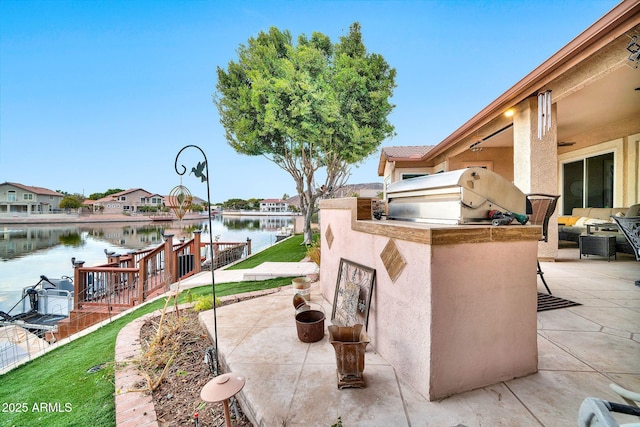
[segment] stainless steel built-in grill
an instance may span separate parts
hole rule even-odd
[[[466,224],[480,222],[490,222],[488,215],[489,211],[494,210],[524,214],[526,209],[526,197],[514,184],[494,172],[481,168],[469,168],[395,182],[387,187],[388,219],[447,224]]]

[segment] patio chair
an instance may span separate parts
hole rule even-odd
[[[640,408],[639,404],[640,402],[640,393],[629,390],[615,383],[610,383],[610,388],[620,396],[627,404],[631,406],[635,406],[636,408]]]
[[[578,427],[639,427],[640,423],[631,423],[619,424],[611,413],[621,413],[631,415],[640,416],[640,410],[636,407],[607,401],[599,398],[591,397],[584,399],[579,409],[578,418]]]
[[[542,235],[540,241],[548,242],[548,226],[550,217],[552,216],[556,208],[557,202],[560,196],[540,193],[531,193],[526,195],[527,203],[527,214],[529,214],[529,222],[534,225],[542,225]],[[537,273],[540,277],[549,295],[552,294],[544,278],[544,274],[541,268],[539,260],[537,262]]]
[[[619,424],[613,416],[613,413],[619,413],[636,416],[640,417],[640,409],[638,405],[640,401],[640,394],[626,389],[615,383],[611,383],[610,388],[618,394],[621,398],[625,400],[626,404],[621,404],[592,397],[584,399],[579,409],[578,420],[579,427],[603,426],[606,427],[639,427],[640,423],[631,423]]]
[[[620,217],[612,216],[621,231],[631,246],[637,261],[640,261],[640,216],[628,217],[630,216]],[[635,285],[640,287],[640,280],[636,280]]]

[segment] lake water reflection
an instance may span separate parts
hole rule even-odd
[[[93,223],[54,225],[12,225],[0,226],[0,311],[8,311],[19,299],[23,288],[37,283],[41,275],[57,278],[65,275],[73,276],[71,257],[85,261],[86,266],[100,265],[106,261],[104,250],[121,253],[155,247],[164,242],[162,233],[173,234],[176,239],[180,237],[191,238],[193,230],[202,230],[204,241],[208,240],[208,221],[205,216],[202,220],[176,221],[168,223],[145,222],[117,223]],[[293,217],[278,216],[262,217],[251,217],[215,216],[212,220],[212,235],[222,242],[244,242],[247,238],[251,238],[253,254],[276,243],[275,233],[281,228],[292,225]]]

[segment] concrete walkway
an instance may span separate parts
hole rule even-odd
[[[640,278],[640,264],[630,256],[618,254],[618,260],[607,262],[606,258],[592,256],[579,260],[577,248],[561,249],[558,261],[541,264],[553,294],[578,302],[583,305],[538,313],[538,332],[539,372],[530,376],[496,384],[434,402],[427,401],[379,355],[371,345],[367,348],[364,373],[367,388],[337,390],[335,351],[329,342],[325,323],[325,336],[319,342],[307,344],[298,339],[292,302],[293,290],[287,287],[266,295],[217,308],[219,352],[224,372],[232,372],[246,376],[246,386],[237,396],[242,409],[256,426],[330,426],[341,420],[344,426],[453,426],[457,427],[504,426],[576,426],[578,410],[583,400],[591,396],[624,403],[608,386],[612,381],[635,391],[640,391],[640,288],[634,286],[634,281]],[[264,275],[297,276],[316,273],[313,263],[270,263],[251,270],[215,270],[216,283],[241,281]],[[158,426],[148,400],[128,393],[116,393],[117,426]],[[117,360],[127,361],[133,355],[131,344],[139,344],[139,328],[132,324],[117,339]],[[322,310],[330,320],[332,308],[314,283],[311,290],[312,309]],[[180,283],[182,289],[211,283],[211,272],[204,272]],[[123,385],[135,380],[134,373],[125,370],[116,374],[116,390],[127,390]],[[202,321],[213,337],[213,310],[201,314]],[[615,414],[620,423],[639,422],[632,417]],[[545,291],[538,279],[538,291]]]
[[[539,372],[530,376],[496,384],[431,403],[412,388],[371,346],[367,347],[364,375],[367,388],[337,390],[335,353],[329,341],[325,323],[325,337],[317,343],[307,344],[298,340],[290,289],[217,309],[219,352],[225,371],[244,375],[247,379],[245,388],[237,395],[243,410],[257,426],[329,426],[340,421],[346,426],[576,426],[579,407],[584,398],[591,396],[624,403],[608,386],[612,381],[636,391],[640,390],[640,289],[633,284],[640,276],[640,265],[633,258],[622,255],[615,262],[594,256],[578,260],[577,248],[563,249],[557,262],[542,263],[546,279],[555,295],[579,302],[579,306],[538,313]],[[323,310],[330,319],[332,308],[320,293],[317,284],[312,287],[312,308]],[[204,323],[213,336],[213,310],[200,314]],[[216,271],[216,282],[220,283],[233,274]],[[631,417],[615,415],[622,422],[638,422]],[[538,279],[539,291],[545,291]]]
[[[230,283],[235,282],[265,280],[280,277],[297,277],[318,274],[319,270],[317,264],[310,262],[265,262],[251,269],[234,270],[222,269],[218,269],[214,271],[214,279],[216,283]],[[174,290],[179,286],[181,290],[211,284],[212,280],[211,271],[204,271],[179,282],[171,285],[171,289]]]

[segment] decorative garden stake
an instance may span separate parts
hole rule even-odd
[[[193,198],[190,192],[187,187],[183,186],[181,181],[181,184],[173,188],[169,193],[172,206],[171,208],[176,216],[180,221],[180,226],[182,226],[182,220],[184,216],[192,204]]]
[[[183,164],[180,171],[178,167],[178,159],[183,151],[188,148],[194,148],[200,151],[204,158],[204,162],[198,162],[197,166],[192,168],[190,172],[202,180],[200,182],[206,182],[207,190],[207,206],[208,214],[209,240],[209,245],[211,264],[211,273],[214,320],[214,340],[215,376],[220,375],[220,370],[218,352],[217,320],[216,309],[216,296],[214,270],[214,253],[212,237],[211,199],[210,195],[209,174],[207,158],[203,150],[199,147],[195,145],[187,145],[180,150],[177,155],[175,161],[175,170],[178,175],[183,176],[187,169]],[[191,195],[187,189],[188,196],[191,200]],[[186,197],[185,193],[181,194]]]

